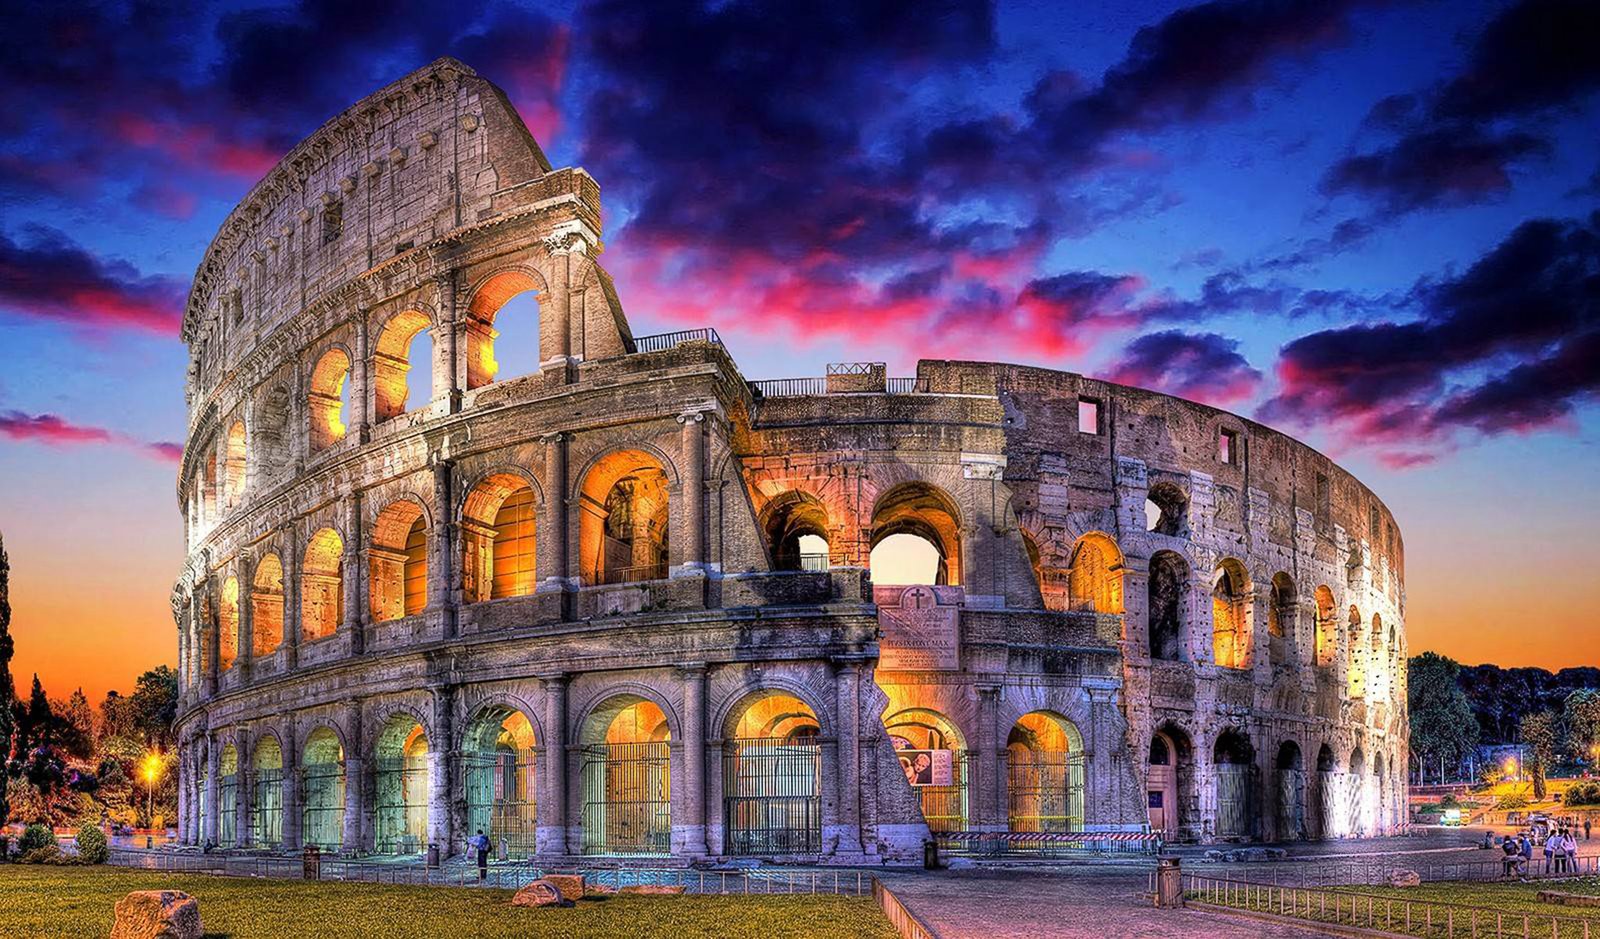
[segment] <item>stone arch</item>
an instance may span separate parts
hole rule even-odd
[[[218,635],[219,650],[218,665],[219,671],[226,671],[232,668],[239,655],[240,589],[238,578],[230,575],[224,581],[219,592]]]
[[[342,441],[347,433],[346,419],[352,358],[348,350],[341,344],[335,344],[323,351],[316,361],[308,381],[307,399],[310,422],[310,449],[312,453],[318,453]]]
[[[582,849],[585,854],[660,855],[670,853],[672,828],[671,760],[670,747],[674,736],[672,715],[653,695],[616,690],[594,702],[578,725],[583,757],[581,773],[582,826]]]
[[[1175,722],[1166,720],[1151,735],[1146,768],[1147,801],[1153,831],[1163,834],[1166,840],[1191,840],[1199,834],[1195,814],[1198,803],[1196,774],[1192,739],[1186,730]]]
[[[1274,787],[1276,810],[1276,833],[1279,840],[1308,838],[1310,833],[1306,816],[1307,778],[1304,770],[1302,754],[1298,743],[1292,740],[1284,740],[1279,746],[1274,765]]]
[[[323,527],[314,532],[306,545],[300,578],[301,582],[301,636],[304,641],[311,642],[334,635],[342,618],[343,604],[343,587],[342,566],[344,543],[338,532],[330,527]]]
[[[227,506],[232,507],[238,504],[246,489],[248,462],[248,443],[245,422],[241,419],[235,419],[229,427],[226,438],[226,453],[224,478]]]
[[[499,312],[513,297],[534,290],[536,298],[542,301],[548,294],[548,287],[542,274],[528,265],[501,267],[481,278],[469,291],[467,330],[467,389],[472,389],[486,385],[500,378],[500,366],[495,356],[495,340],[499,334],[494,327]],[[545,358],[542,342],[539,359]]]
[[[314,845],[323,851],[333,852],[342,849],[346,787],[345,761],[346,749],[343,734],[336,724],[318,723],[306,735],[301,745],[302,839],[305,844]]]
[[[207,524],[213,524],[219,516],[217,505],[218,479],[218,466],[214,443],[207,443],[207,454],[202,473],[203,484],[201,488],[201,514]]]
[[[291,430],[292,397],[287,385],[280,383],[271,387],[256,403],[254,418],[252,422],[254,459],[259,479],[278,479],[287,473],[291,462]]]
[[[772,688],[750,690],[737,699],[723,723],[723,794],[727,852],[736,855],[814,855],[821,851],[821,725],[817,710],[799,695]]]
[[[1074,546],[1069,572],[1069,592],[1071,609],[1119,615],[1124,612],[1123,584],[1124,578],[1124,561],[1122,553],[1114,538],[1100,531],[1091,531],[1080,537]]]
[[[764,533],[773,569],[783,571],[826,570],[829,562],[829,520],[826,505],[814,495],[801,489],[791,489],[774,497],[762,508],[758,520]]]
[[[1173,482],[1161,481],[1153,484],[1148,488],[1145,509],[1146,531],[1180,538],[1187,532],[1188,496],[1184,489]]]
[[[383,421],[406,413],[410,388],[409,373],[415,365],[411,360],[411,348],[415,337],[432,326],[433,322],[428,313],[414,307],[399,311],[388,317],[378,331],[372,357],[374,420]],[[424,361],[425,371],[431,394],[431,364]]]
[[[605,729],[620,710],[640,701],[647,701],[661,711],[664,716],[669,739],[681,739],[679,717],[668,699],[657,689],[635,680],[609,684],[588,697],[583,705],[573,711],[579,718],[572,723],[570,743],[584,745],[603,742]]]
[[[427,841],[432,782],[429,766],[431,751],[442,743],[433,739],[426,717],[408,704],[398,703],[390,706],[377,726],[373,751],[375,787],[374,819],[376,852],[382,854],[406,855],[420,853]]]
[[[917,791],[922,812],[930,831],[939,832],[968,830],[971,814],[969,785],[970,769],[967,757],[968,744],[959,724],[944,712],[928,707],[917,706],[903,708],[884,718],[885,729],[907,775],[907,779]],[[939,785],[936,778],[927,784],[918,786],[913,780],[914,774],[921,772],[914,757],[921,751],[929,753],[930,773],[934,768],[931,763],[937,751],[950,751],[951,779],[949,785]]]
[[[580,576],[585,585],[634,582],[662,579],[669,575],[671,490],[677,479],[654,448],[631,446],[610,450],[591,461],[578,479]]]
[[[252,844],[275,849],[283,840],[284,776],[284,749],[276,731],[272,729],[264,729],[257,732],[252,757],[252,797],[251,802]]]
[[[888,539],[900,535],[909,535],[930,545],[936,554],[931,582],[935,584],[957,586],[962,583],[962,526],[959,510],[954,500],[942,489],[930,483],[911,480],[894,485],[879,495],[873,505],[870,529],[869,545],[873,552]]]
[[[1187,627],[1185,614],[1190,568],[1188,562],[1176,552],[1164,550],[1155,553],[1150,559],[1147,583],[1147,606],[1149,653],[1152,658],[1173,661],[1183,660]]]
[[[494,701],[482,702],[468,720],[460,743],[465,793],[467,833],[470,837],[482,832],[504,848],[508,857],[530,858],[536,850],[537,764],[538,729],[528,709]]]
[[[717,729],[725,737],[733,736],[738,727],[741,713],[752,705],[767,697],[780,696],[791,698],[805,706],[817,726],[819,736],[832,737],[836,732],[830,711],[819,703],[827,700],[818,695],[817,691],[802,681],[779,675],[762,675],[759,679],[746,682],[725,696],[711,714],[710,727]]]
[[[1228,557],[1218,563],[1212,579],[1212,639],[1214,661],[1220,668],[1247,669],[1253,665],[1253,628],[1250,598],[1251,588],[1249,576],[1242,563],[1234,558]]]
[[[467,493],[461,507],[462,565],[463,590],[467,603],[532,595],[536,589],[537,517],[542,501],[537,483],[531,474],[516,468],[500,468],[483,475]]]
[[[371,527],[369,551],[369,593],[372,619],[377,623],[420,614],[427,606],[428,560],[430,524],[425,504],[412,497],[402,497],[390,502],[379,511]]]
[[[233,847],[239,844],[238,819],[238,801],[243,778],[241,758],[238,747],[231,741],[220,747],[218,763],[218,799],[214,808],[218,815],[218,845]],[[208,767],[208,753],[201,753],[202,791],[204,779],[203,773]]]
[[[1255,750],[1247,732],[1237,727],[1226,727],[1217,734],[1212,748],[1213,772],[1216,797],[1215,834],[1220,838],[1254,838],[1258,832],[1259,810],[1256,781]]]
[[[1024,714],[1011,726],[1006,743],[1009,773],[1007,786],[1009,830],[1016,832],[1061,832],[1082,830],[1085,823],[1085,773],[1084,742],[1078,727],[1064,715],[1050,710],[1035,710]]]
[[[1367,767],[1363,749],[1359,745],[1354,747],[1349,758],[1346,796],[1348,821],[1346,832],[1353,836],[1363,836],[1371,831],[1367,802]]]
[[[1332,590],[1326,585],[1319,585],[1315,591],[1316,618],[1314,647],[1315,663],[1319,668],[1333,665],[1337,658],[1337,637],[1336,606]]]
[[[1268,651],[1272,664],[1291,664],[1294,660],[1298,633],[1299,601],[1294,580],[1287,572],[1279,571],[1272,576],[1268,606]]]
[[[260,557],[256,563],[251,592],[253,645],[252,654],[258,657],[274,654],[282,643],[285,606],[282,563],[276,552],[268,552]]]

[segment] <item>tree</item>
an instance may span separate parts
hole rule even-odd
[[[14,686],[10,671],[10,663],[14,651],[9,629],[11,618],[11,608],[9,602],[9,561],[0,535],[0,824],[4,823],[9,816],[7,793],[9,773],[4,770],[12,758]]]
[[[1594,760],[1600,759],[1600,691],[1589,689],[1579,689],[1569,694],[1564,702],[1562,719],[1573,756],[1581,759]]]
[[[1535,801],[1546,798],[1546,775],[1553,765],[1559,741],[1559,723],[1557,714],[1551,710],[1525,715],[1519,723],[1519,736],[1530,751],[1526,764],[1532,776]]]
[[[77,739],[77,747],[70,754],[80,759],[89,759],[93,756],[96,740],[95,716],[81,688],[75,690],[66,702],[52,702],[52,708],[66,724],[70,725]]]
[[[1432,652],[1427,652],[1409,659],[1407,697],[1410,728],[1410,746],[1426,766],[1445,764],[1456,766],[1478,742],[1479,727],[1468,698],[1459,685],[1460,665],[1451,659]]]
[[[178,675],[170,666],[163,665],[147,671],[139,676],[130,700],[133,710],[135,727],[144,737],[147,746],[168,750],[172,748],[173,737],[172,728],[176,716],[178,697]]]

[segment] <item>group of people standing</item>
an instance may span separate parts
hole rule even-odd
[[[1577,853],[1577,828],[1560,827],[1547,835],[1543,843],[1544,874],[1578,874]],[[1526,876],[1533,867],[1535,842],[1534,832],[1530,830],[1507,836],[1500,842],[1503,853],[1503,876]],[[1584,839],[1588,840],[1590,824],[1586,819],[1584,826]]]

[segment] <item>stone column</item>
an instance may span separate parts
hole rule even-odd
[[[860,732],[858,721],[860,708],[859,693],[860,665],[854,661],[836,662],[837,721],[838,725],[838,773],[837,786],[839,798],[837,844],[837,852],[841,854],[862,854],[860,797],[861,787]],[[824,840],[829,840],[825,831]]]
[[[449,857],[458,852],[455,842],[450,808],[452,803],[451,784],[455,742],[452,724],[454,692],[453,686],[445,685],[432,689],[432,708],[433,726],[428,743],[429,802],[428,809],[428,843],[440,846],[441,857]]]
[[[544,243],[551,256],[549,268],[550,276],[547,293],[541,296],[541,323],[540,352],[541,370],[547,374],[557,371],[565,380],[572,355],[572,342],[571,291],[570,282],[572,257],[575,251],[581,256],[586,247],[581,238],[571,233],[558,233],[545,238]]]
[[[359,493],[351,492],[343,502],[345,537],[342,570],[342,588],[344,604],[344,629],[348,631],[351,654],[358,654],[363,650],[364,637],[362,628],[366,606],[364,586],[367,580],[362,569],[365,555],[361,522],[361,499]]]
[[[285,651],[284,665],[286,671],[297,668],[302,625],[302,599],[300,587],[300,574],[301,556],[291,528],[283,530],[282,543],[285,549],[280,557],[283,569],[284,610],[283,615],[283,644]]]
[[[191,802],[188,790],[190,780],[189,761],[180,742],[179,749],[180,756],[177,763],[178,780],[177,785],[177,808],[179,840],[180,845],[189,843],[190,822],[188,814]]]
[[[255,795],[255,776],[254,755],[249,734],[243,727],[236,730],[234,745],[236,750],[235,821],[236,847],[248,847],[255,844],[252,812]]]
[[[545,446],[544,515],[540,522],[536,563],[540,581],[537,592],[566,592],[569,583],[567,494],[568,488],[568,449],[570,434],[558,432],[542,437]]]
[[[235,668],[239,670],[240,684],[250,682],[253,662],[254,643],[253,636],[253,582],[249,576],[249,571],[241,559],[236,565],[239,588],[238,597],[238,630]]]
[[[701,412],[682,413],[677,419],[682,426],[680,444],[682,483],[682,510],[684,542],[677,572],[686,573],[705,570],[705,547],[706,520],[705,513],[704,456],[705,437],[704,430],[705,413]]]
[[[428,608],[440,610],[444,638],[451,638],[457,635],[457,598],[454,592],[456,564],[454,560],[457,526],[454,521],[454,507],[452,485],[452,463],[445,459],[437,459],[433,465],[434,521],[428,564]]]
[[[202,817],[202,843],[218,844],[220,797],[220,754],[219,735],[210,732],[206,736],[207,749],[206,754],[205,803],[207,810]]]
[[[568,854],[566,812],[567,799],[566,744],[566,718],[567,676],[562,673],[540,675],[543,693],[542,719],[544,739],[539,741],[544,760],[537,775],[539,792],[536,804],[536,853],[542,857],[559,857]]]
[[[447,398],[449,413],[458,413],[461,407],[462,385],[457,349],[456,272],[451,270],[437,276],[435,280],[437,292],[437,322],[433,331],[434,353],[432,386]]]
[[[361,703],[353,698],[346,703],[347,715],[345,725],[348,743],[344,756],[345,796],[345,810],[343,819],[341,852],[346,855],[360,854],[365,849],[363,840],[365,801],[365,740],[361,718]]]
[[[1008,823],[1000,804],[1002,766],[999,759],[1000,748],[997,725],[998,703],[1001,689],[999,685],[980,685],[976,688],[978,696],[978,725],[976,729],[977,757],[974,761],[978,770],[968,782],[974,816],[969,822],[976,830],[991,831],[1004,831]]]
[[[678,675],[682,685],[683,705],[682,718],[683,824],[674,825],[682,854],[689,857],[703,856],[707,853],[706,836],[706,766],[705,723],[706,667],[703,662],[678,666]]]
[[[368,340],[370,309],[358,310],[355,323],[354,361],[351,365],[351,379],[350,412],[352,429],[356,440],[362,444],[370,440],[370,417],[372,410],[370,399],[372,392],[370,377],[371,373],[371,359]]]
[[[301,804],[302,782],[295,721],[289,720],[284,723],[282,730],[283,789],[281,802],[283,814],[282,829],[282,846],[288,850],[297,850],[301,847],[303,815]]]

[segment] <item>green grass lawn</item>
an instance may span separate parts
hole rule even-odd
[[[110,933],[116,901],[132,890],[178,889],[197,897],[207,937],[270,937],[309,936],[360,939],[395,937],[630,937],[792,937],[863,937],[894,939],[895,934],[870,897],[814,896],[743,896],[617,897],[603,901],[585,901],[566,909],[525,909],[510,906],[511,892],[499,890],[264,880],[191,874],[167,874],[106,867],[64,868],[0,864],[0,937],[104,937]]]

